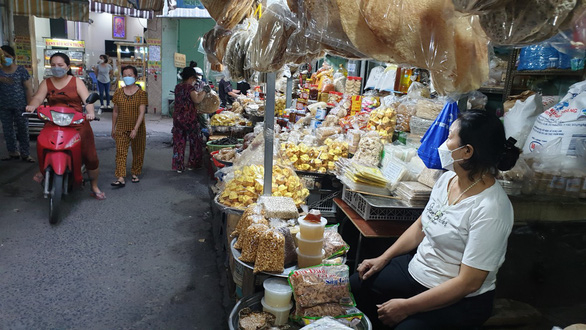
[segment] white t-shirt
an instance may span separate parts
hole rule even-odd
[[[502,187],[497,183],[476,195],[465,198],[455,205],[447,206],[447,192],[449,180],[455,176],[454,172],[449,171],[440,177],[433,189],[428,203],[422,215],[422,224],[425,235],[409,265],[409,271],[413,278],[425,287],[433,288],[457,276],[461,264],[490,272],[479,290],[468,295],[469,298],[494,289],[496,280],[497,271],[504,261],[507,245],[507,241],[512,229],[514,218],[512,205]]]

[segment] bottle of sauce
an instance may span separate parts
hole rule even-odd
[[[311,85],[309,92],[309,100],[317,100],[319,95],[318,85]]]

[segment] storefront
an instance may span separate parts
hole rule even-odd
[[[414,21],[423,13],[397,0],[392,4],[375,1],[379,12],[357,2],[331,2],[318,9],[292,1],[273,1],[268,8],[237,8],[236,2],[227,1],[222,9],[210,3],[209,12],[219,25],[204,35],[203,44],[210,66],[234,83],[246,81],[251,87],[211,117],[211,136],[207,146],[217,181],[211,189],[219,221],[215,229],[229,262],[235,295],[239,300],[227,323],[236,330],[240,321],[249,321],[250,313],[239,312],[244,306],[270,313],[254,316],[279,323],[306,324],[328,315],[360,328],[369,328],[370,320],[346,300],[348,278],[365,256],[372,256],[372,246],[364,248],[364,242],[379,239],[395,240],[423,213],[436,182],[445,172],[430,161],[425,138],[438,125],[448,128],[458,113],[477,109],[501,116],[507,137],[524,153],[511,170],[498,172],[495,178],[513,204],[514,222],[510,245],[518,248],[522,233],[540,236],[539,231],[564,224],[583,226],[586,204],[584,200],[584,138],[586,122],[579,116],[557,121],[579,105],[584,83],[583,50],[567,51],[579,32],[569,33],[548,17],[542,18],[548,32],[523,38],[516,32],[502,37],[500,27],[532,24],[513,14],[499,24],[487,23],[459,13],[493,15],[492,9],[458,1],[457,8],[437,2],[435,9],[448,15],[436,28],[418,26]],[[517,264],[521,271],[520,254],[514,251],[502,277],[506,294],[511,298],[542,306],[548,287],[532,296],[521,297],[509,284],[519,279],[510,273]],[[281,284],[288,297],[283,304],[273,301],[273,286],[279,277],[289,279]],[[529,46],[513,52],[489,50],[488,39],[505,47]],[[536,96],[513,97],[510,107],[502,102],[525,90],[542,91]],[[555,42],[555,53],[541,43],[556,34],[566,40]],[[304,282],[315,285],[313,301],[306,301]],[[540,314],[524,325],[543,325]],[[501,310],[497,309],[488,324],[496,325]],[[579,6],[571,14],[579,16],[584,10]],[[577,276],[582,266],[567,272]],[[314,273],[324,274],[320,280],[311,277]],[[526,262],[543,265],[539,259]],[[571,253],[579,259],[579,250]],[[431,36],[423,31],[435,31]],[[537,63],[547,57],[547,63]]]

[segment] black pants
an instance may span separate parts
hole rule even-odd
[[[357,307],[367,315],[373,324],[373,329],[385,329],[386,327],[378,320],[377,305],[394,298],[409,298],[429,289],[416,282],[408,271],[408,265],[413,255],[403,255],[393,259],[383,270],[364,281],[359,280],[358,273],[353,274],[350,279],[353,294],[357,303]],[[477,296],[463,299],[447,307],[412,315],[393,328],[399,330],[426,329],[474,329],[482,325],[491,315],[493,306],[494,290]]]

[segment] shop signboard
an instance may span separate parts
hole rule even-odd
[[[180,68],[184,68],[186,65],[186,54],[176,53],[174,55],[174,63],[175,67]]]
[[[32,67],[32,58],[30,37],[26,36],[16,36],[14,41],[15,43],[15,48],[16,62],[24,67],[28,71],[31,76],[33,72]]]
[[[78,48],[85,48],[85,41],[78,40],[58,39],[45,39],[45,43],[47,47],[59,47]]]

